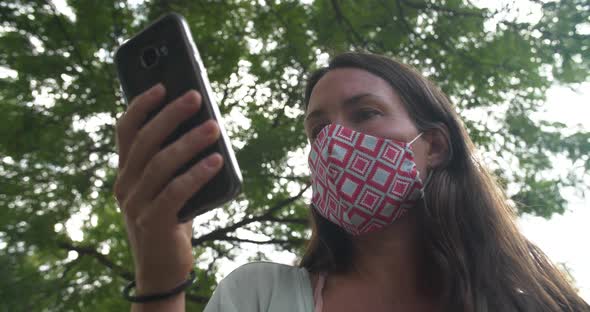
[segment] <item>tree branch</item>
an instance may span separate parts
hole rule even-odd
[[[291,223],[295,224],[308,225],[310,221],[304,218],[281,218],[273,217],[269,217],[264,220],[266,221],[280,223]]]
[[[85,68],[91,72],[93,71],[85,65],[84,58],[75,42],[72,38],[60,19],[57,10],[52,2],[48,0],[43,1],[50,7],[57,25],[66,39],[72,47],[73,51],[76,56],[81,67]]]
[[[441,36],[437,37],[430,37],[436,44],[447,51],[461,55],[470,65],[478,67],[485,65],[490,67],[499,68],[510,71],[510,68],[507,68],[505,64],[501,63],[493,63],[485,62],[480,59],[476,59],[475,57],[456,47],[453,47],[443,40]],[[420,36],[410,25],[407,20],[403,7],[407,0],[396,0],[396,5],[399,12],[400,19],[402,23],[408,32],[420,39]],[[382,0],[381,1],[385,8],[389,9],[386,2]],[[485,18],[482,15],[481,18]]]
[[[445,6],[439,5],[432,3],[416,2],[408,0],[400,0],[407,6],[415,9],[433,11],[441,12],[446,13],[454,17],[458,16],[471,17],[485,18],[486,16],[476,12],[465,10],[466,11],[450,8]]]
[[[367,41],[365,41],[363,37],[355,30],[351,23],[344,15],[337,0],[330,0],[331,4],[336,16],[336,18],[340,24],[346,27],[348,31],[347,35],[350,41],[354,43],[354,41],[360,42],[363,48],[367,49],[368,45]],[[352,40],[348,34],[352,34],[354,36],[354,40]]]
[[[304,239],[288,239],[284,240],[280,239],[271,239],[262,241],[256,240],[238,238],[236,237],[227,236],[217,239],[230,242],[249,243],[250,243],[262,245],[269,244],[278,244],[282,245],[291,244],[296,244],[301,243],[305,241]]]
[[[270,178],[279,179],[285,179],[290,181],[294,181],[298,182],[305,183],[309,182],[310,180],[309,176],[283,176],[275,174],[269,173],[270,174],[265,174],[262,176],[272,177]]]
[[[227,227],[214,230],[209,233],[196,238],[192,238],[192,245],[195,246],[202,244],[203,242],[221,239],[227,236],[226,234],[251,223],[261,221],[266,221],[272,218],[272,215],[277,211],[283,208],[299,199],[303,194],[310,186],[309,183],[296,195],[279,202],[269,209],[263,214],[255,217],[245,218],[241,221]]]
[[[300,49],[297,45],[293,45],[290,41],[287,41],[287,47],[292,50],[293,59],[292,64],[295,69],[295,64],[298,64],[300,72],[297,81],[299,82],[303,81],[303,78],[308,71],[311,64],[304,59],[301,59],[299,51]],[[272,127],[276,128],[280,125],[281,119],[285,117],[285,109],[287,106],[294,107],[295,103],[298,102],[299,96],[298,89],[299,83],[296,87],[291,89],[290,92],[285,92],[288,96],[288,98],[283,105],[281,109],[277,114],[273,121]],[[271,2],[268,3],[270,11],[287,32],[292,28],[285,20],[282,15],[279,14],[280,10]],[[291,3],[291,7],[295,5],[295,2]]]
[[[134,275],[133,273],[114,263],[104,255],[98,252],[95,247],[87,246],[74,246],[71,242],[62,241],[58,243],[58,247],[63,249],[76,251],[80,256],[89,256],[94,258],[100,263],[108,267],[111,271],[129,281],[134,280]],[[194,302],[201,303],[207,303],[211,298],[192,294],[186,292],[186,298]],[[69,267],[63,272],[67,272],[71,267]]]
[[[303,60],[299,58],[300,54],[300,48],[298,45],[294,45],[289,41],[287,41],[288,48],[292,50],[293,60],[297,61],[301,66],[303,72],[307,71],[309,64]],[[270,11],[275,17],[283,26],[285,30],[285,32],[289,31],[293,29],[283,18],[279,13],[280,9],[275,6],[274,1],[268,1],[266,5],[270,6]],[[285,4],[290,6],[290,8],[296,5],[296,2],[292,2]],[[297,25],[300,26],[302,25]]]
[[[408,33],[413,34],[416,38],[420,38],[420,34],[415,31],[413,27],[411,27],[406,17],[402,4],[403,0],[396,0],[396,4],[399,14],[400,19],[402,23],[406,29]],[[467,61],[473,65],[476,66],[481,64],[474,60],[472,56],[467,54],[460,50],[451,48],[445,41],[435,39],[435,42],[448,51],[453,51],[462,55],[465,59]],[[383,0],[382,3],[386,6]]]
[[[81,256],[89,256],[95,258],[97,261],[106,266],[113,272],[125,279],[130,281],[134,279],[134,274],[113,262],[104,255],[98,252],[95,247],[87,246],[76,246],[69,242],[61,241],[57,243],[59,248],[75,251]]]

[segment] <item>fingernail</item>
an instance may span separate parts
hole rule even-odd
[[[205,162],[208,167],[212,168],[216,168],[220,163],[221,162],[221,158],[219,154],[215,154],[208,156],[208,157]]]
[[[192,90],[191,90],[189,91],[188,91],[184,94],[182,99],[184,103],[190,106],[195,105],[199,100],[200,95],[196,91]]]
[[[208,122],[203,125],[203,132],[208,135],[210,135],[214,133],[215,131],[215,123],[213,122]]]
[[[162,83],[159,83],[155,85],[148,91],[153,95],[160,94],[164,91],[164,87]]]

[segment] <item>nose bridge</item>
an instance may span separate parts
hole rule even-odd
[[[340,125],[347,128],[351,128],[352,125],[350,123],[345,117],[344,113],[342,110],[338,110],[340,111],[334,113],[331,117],[330,123]]]
[[[339,108],[337,109],[327,111],[323,121],[327,123],[328,124],[333,124],[340,125],[347,128],[353,129],[356,127],[355,126],[352,120],[348,117],[346,112],[343,109]]]

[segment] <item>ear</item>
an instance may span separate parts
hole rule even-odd
[[[426,156],[427,166],[429,168],[435,168],[443,166],[447,164],[450,159],[450,138],[448,128],[444,124],[440,123],[437,126],[426,131],[424,135],[424,140],[428,143]]]

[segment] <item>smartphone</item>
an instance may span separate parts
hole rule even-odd
[[[215,119],[219,125],[221,135],[219,140],[194,158],[175,173],[175,177],[185,172],[200,160],[217,151],[224,157],[224,165],[218,174],[188,200],[178,213],[179,222],[185,222],[203,213],[230,201],[240,193],[242,184],[242,176],[223,122],[220,112],[213,95],[206,71],[185,19],[179,14],[171,13],[163,16],[147,26],[140,32],[125,42],[116,50],[114,60],[123,94],[127,103],[131,102],[134,97],[142,93],[157,83],[162,83],[166,89],[166,97],[159,107],[147,116],[146,123],[158,113],[167,104],[192,89],[197,90],[202,96],[201,109],[178,127],[166,140],[160,148],[164,148],[175,141],[185,133],[209,119]]]

